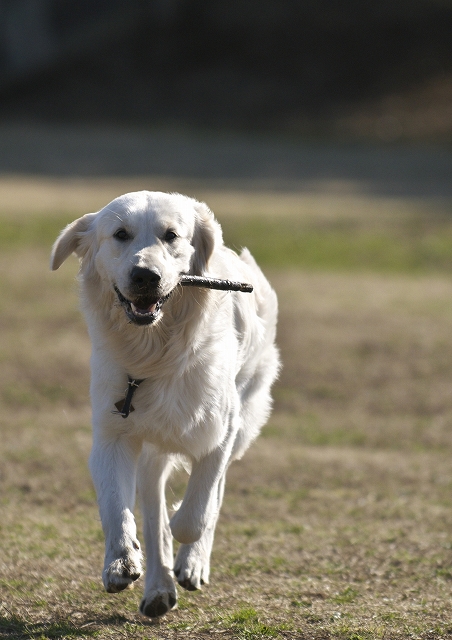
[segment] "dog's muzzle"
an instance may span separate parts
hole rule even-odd
[[[163,297],[159,297],[149,294],[137,296],[134,300],[129,300],[122,294],[116,285],[113,286],[118,299],[126,314],[131,323],[141,326],[149,325],[155,322],[161,313],[161,309],[165,301],[169,298],[169,294]]]

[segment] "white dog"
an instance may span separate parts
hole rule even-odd
[[[50,268],[57,269],[73,251],[79,256],[82,303],[92,343],[91,388],[93,423],[93,445],[90,461],[106,543],[103,579],[107,592],[121,592],[141,575],[141,555],[133,512],[137,486],[142,505],[147,563],[145,590],[139,611],[146,616],[158,617],[176,606],[177,597],[173,574],[184,589],[193,590],[208,582],[214,531],[223,497],[226,470],[232,460],[240,458],[267,419],[271,404],[270,389],[279,368],[278,352],[274,344],[278,299],[247,249],[240,256],[224,246],[220,227],[206,205],[183,195],[141,191],[120,196],[97,213],[88,213],[65,228],[54,244]],[[174,463],[183,457],[191,466],[191,474],[182,504],[170,520],[166,511],[165,484]],[[250,282],[255,288],[251,295],[179,286],[181,274],[207,275]],[[173,561],[172,536],[182,545]]]

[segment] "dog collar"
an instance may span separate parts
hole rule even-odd
[[[128,377],[128,387],[126,391],[126,396],[122,399],[115,403],[117,410],[111,412],[112,414],[121,415],[124,419],[128,417],[130,413],[134,411],[134,407],[132,405],[132,399],[135,392],[144,379],[135,379],[129,376]]]

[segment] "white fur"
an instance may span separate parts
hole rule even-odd
[[[175,606],[177,598],[172,567],[182,587],[196,589],[209,580],[209,563],[215,528],[223,496],[225,476],[229,463],[243,454],[268,417],[271,405],[270,390],[280,364],[274,343],[277,313],[277,297],[247,250],[238,255],[224,246],[220,226],[207,206],[183,195],[144,191],[122,195],[97,213],[85,215],[64,229],[53,247],[51,268],[56,270],[73,251],[79,256],[82,303],[92,343],[92,374],[93,446],[90,461],[106,543],[104,582],[107,591],[118,592],[132,583],[141,573],[141,554],[133,512],[137,486],[143,512],[147,562],[145,593],[139,610],[150,618],[162,615]],[[158,271],[161,275],[159,290],[163,296],[172,292],[154,322],[144,327],[131,323],[114,290],[114,285],[129,300],[133,295],[130,274],[134,266]],[[165,484],[175,460],[181,457],[191,465],[191,474],[182,504],[169,522],[165,500]],[[177,286],[181,272],[249,282],[255,287],[252,295]],[[118,400],[124,398],[127,375],[144,380],[133,397],[134,410],[126,419],[112,413]],[[182,543],[174,563],[171,536]],[[127,230],[127,240],[113,236],[121,227]],[[164,235],[170,229],[178,236],[168,241]]]

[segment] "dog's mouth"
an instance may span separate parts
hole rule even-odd
[[[161,313],[161,309],[165,301],[169,298],[170,294],[164,297],[148,296],[140,296],[134,300],[136,301],[128,300],[120,291],[115,284],[114,289],[121,306],[124,308],[127,318],[133,323],[140,326],[149,325],[155,322]]]

